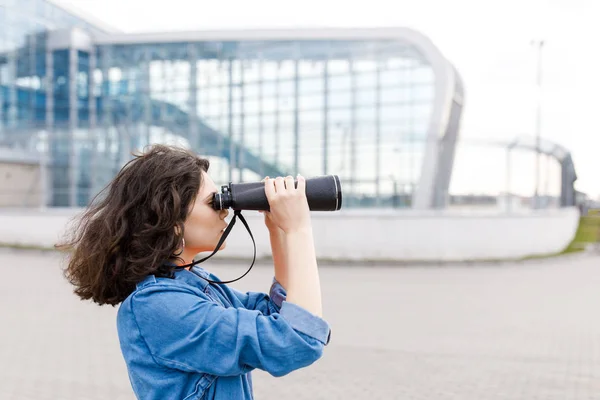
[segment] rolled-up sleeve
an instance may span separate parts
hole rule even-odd
[[[145,341],[156,363],[160,365],[190,372],[204,372],[219,376],[233,376],[243,374],[255,368],[263,370],[275,376],[282,376],[313,363],[322,356],[323,348],[329,339],[329,327],[326,321],[296,305],[283,301],[280,312],[266,315],[259,311],[240,308],[225,308],[213,302],[202,293],[170,288],[166,290],[154,286],[136,293],[132,300],[132,310],[141,335]]]
[[[309,312],[303,308],[293,303],[284,302],[281,308],[281,316],[287,320],[288,320],[292,328],[297,331],[312,337],[327,345],[330,339],[330,327],[323,319]]]
[[[287,293],[285,288],[274,278],[270,290],[269,295],[273,303],[277,306],[278,310],[280,310],[284,301],[285,301],[287,297]]]
[[[261,311],[264,315],[269,315],[280,312],[282,304],[285,300],[287,296],[286,291],[283,286],[274,278],[268,294],[257,292],[249,292],[243,293],[234,289],[228,288],[225,290],[230,290],[233,295],[239,300],[246,309]]]

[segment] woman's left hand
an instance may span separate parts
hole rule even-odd
[[[285,253],[285,232],[272,220],[272,214],[268,211],[258,211],[264,215],[264,222],[269,232],[269,235],[275,272],[275,278],[286,290],[288,286],[288,278],[287,263]],[[268,177],[262,180],[264,182]]]
[[[284,233],[273,221],[271,217],[271,213],[267,211],[262,211],[261,209],[260,213],[264,215],[264,222],[269,231],[270,234],[274,234],[278,236]],[[270,178],[267,176],[261,181],[264,182]]]

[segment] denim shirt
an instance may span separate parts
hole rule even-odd
[[[253,399],[251,370],[258,368],[278,377],[312,364],[321,357],[325,345],[329,343],[330,329],[327,322],[297,305],[287,302],[285,289],[274,279],[268,296],[263,293],[242,293],[225,285],[211,284],[195,274],[217,281],[217,277],[198,267],[193,267],[193,271],[181,270],[176,272],[174,279],[150,276],[138,284],[135,291],[121,304],[116,319],[121,350],[127,366],[130,381],[137,398],[146,400],[161,399],[211,400],[230,399]]]

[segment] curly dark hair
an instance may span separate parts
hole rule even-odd
[[[192,208],[198,192],[202,185],[202,171],[208,171],[209,161],[199,157],[190,151],[173,146],[153,145],[141,154],[134,154],[134,158],[125,165],[111,182],[95,198],[81,216],[74,221],[75,225],[65,242],[57,245],[59,249],[69,251],[69,258],[64,274],[68,281],[75,286],[74,293],[84,300],[90,299],[100,305],[108,304],[115,306],[127,298],[135,289],[136,284],[149,275],[170,276],[176,267],[164,261],[177,259],[184,232],[184,222]]]

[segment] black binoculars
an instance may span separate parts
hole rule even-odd
[[[265,182],[251,182],[249,183],[230,183],[221,187],[221,193],[215,193],[213,196],[213,208],[216,210],[231,208],[235,210],[256,210],[269,211],[270,207],[264,190]],[[342,193],[340,180],[337,175],[325,175],[306,179],[306,195],[310,211],[335,211],[340,210],[342,203]],[[297,188],[297,179],[295,183]]]

